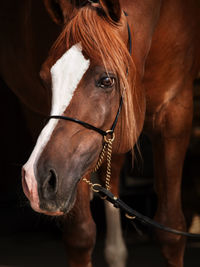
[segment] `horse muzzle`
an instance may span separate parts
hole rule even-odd
[[[36,161],[34,161],[30,158],[28,162],[24,166],[22,170],[22,183],[24,192],[27,198],[29,199],[31,207],[38,212],[50,215],[61,215],[70,211],[73,207],[75,203],[78,183],[83,176],[90,171],[91,166],[95,165],[98,158],[101,145],[100,144],[98,150],[95,142],[86,152],[85,149],[85,142],[81,146],[79,143],[79,151],[75,151],[78,153],[71,153],[74,155],[68,155],[65,149],[57,151],[56,156],[55,155],[55,146],[49,148],[47,147]]]
[[[49,189],[51,196],[50,200],[49,198],[49,194],[47,192],[49,187],[51,187],[48,182],[50,178],[49,176],[46,183],[46,186],[44,186],[45,195],[46,199],[40,198],[38,192],[38,187],[37,182],[33,174],[34,173],[27,172],[24,166],[22,169],[22,185],[24,193],[30,202],[32,209],[39,213],[41,213],[52,216],[59,216],[64,214],[64,210],[60,208],[65,205],[60,203],[59,204],[52,199],[53,197],[53,192],[52,188],[50,189]],[[55,185],[51,186],[54,187],[54,186]]]

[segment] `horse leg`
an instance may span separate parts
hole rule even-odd
[[[106,201],[105,202],[106,225],[107,227],[106,235],[105,250],[105,257],[109,267],[125,267],[126,265],[127,251],[122,234],[121,224],[120,211],[114,207],[110,202]],[[111,180],[110,184],[112,193],[116,196],[118,196],[118,191],[120,175],[120,172],[124,162],[124,155],[113,155],[112,160],[112,171]],[[106,166],[104,165],[100,172],[100,178],[102,181],[105,176],[106,170]]]
[[[96,227],[91,215],[90,206],[90,189],[88,185],[82,181],[80,181],[78,186],[77,199],[74,207],[70,213],[64,219],[64,226],[63,238],[66,245],[69,264],[70,267],[92,267],[91,257],[93,249],[95,244],[96,234]]]
[[[153,144],[155,180],[156,184],[156,191],[158,198],[158,206],[155,218],[158,221],[168,226],[181,230],[185,230],[185,220],[182,212],[181,203],[181,185],[182,169],[185,155],[189,140],[192,121],[193,102],[192,97],[192,90],[185,89],[179,95],[168,103],[160,112],[157,116],[152,127],[154,127],[154,134],[151,135]],[[185,238],[181,236],[176,235],[161,231],[157,231],[157,237],[160,242],[163,254],[167,262],[167,266],[172,267],[183,267],[183,260],[185,244]]]

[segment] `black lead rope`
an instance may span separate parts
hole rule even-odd
[[[98,184],[94,184],[92,188],[101,198],[106,198],[106,200],[113,204],[114,207],[119,209],[123,211],[128,219],[132,220],[136,220],[145,225],[151,226],[151,227],[171,233],[177,235],[185,236],[191,238],[199,238],[200,240],[200,234],[195,234],[177,230],[174,229],[163,225],[155,221],[148,217],[143,215],[130,207],[120,199],[116,197],[109,191],[105,188]]]

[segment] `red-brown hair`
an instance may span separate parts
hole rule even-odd
[[[112,70],[118,77],[120,84],[120,92],[123,97],[123,104],[122,115],[119,123],[121,126],[120,131],[123,136],[120,145],[120,150],[122,149],[124,141],[127,147],[127,141],[129,147],[133,147],[136,141],[137,130],[133,104],[133,99],[135,84],[135,66],[125,42],[122,38],[120,30],[119,30],[122,26],[121,24],[112,21],[104,15],[99,13],[97,9],[91,6],[85,6],[76,11],[63,30],[52,49],[55,50],[60,50],[60,47],[64,45],[62,53],[68,49],[73,45],[80,42],[85,55],[96,62],[100,59],[103,63],[107,71],[108,70]]]

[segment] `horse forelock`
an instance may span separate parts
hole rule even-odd
[[[120,83],[120,92],[123,97],[123,103],[124,107],[122,110],[122,115],[119,124],[122,126],[118,129],[127,129],[124,131],[120,131],[124,133],[122,139],[127,141],[131,144],[129,146],[133,147],[136,139],[137,128],[133,106],[138,103],[133,103],[133,97],[135,85],[135,78],[136,72],[134,63],[129,53],[126,42],[123,38],[120,30],[121,24],[112,23],[111,21],[107,20],[105,16],[101,16],[95,9],[89,6],[85,6],[77,11],[69,22],[64,28],[61,34],[52,48],[52,53],[56,53],[59,57],[66,51],[75,44],[80,43],[85,57],[90,59],[93,62],[97,64],[103,64],[106,70],[114,72],[117,76]],[[120,142],[120,148],[123,147],[123,142]]]

